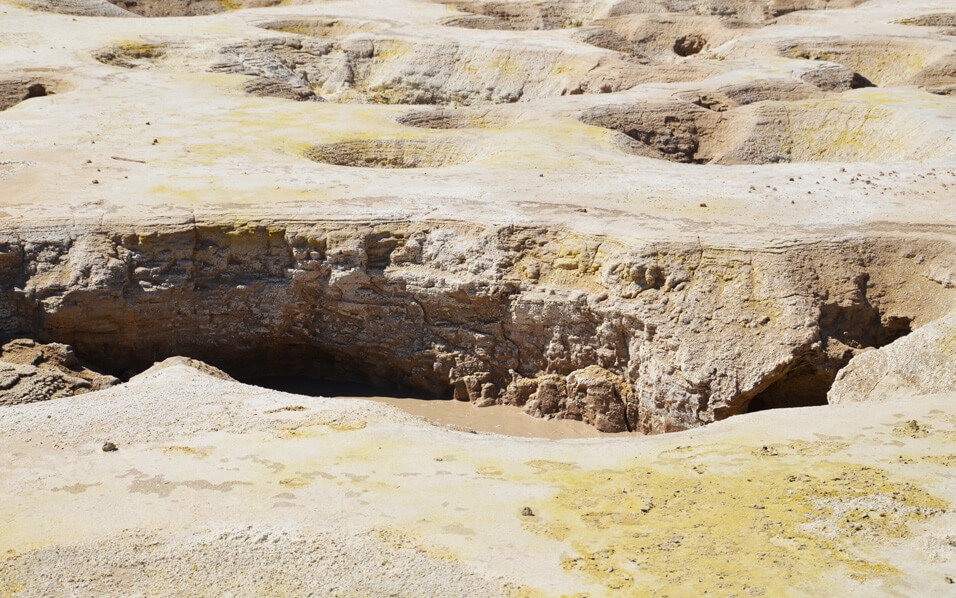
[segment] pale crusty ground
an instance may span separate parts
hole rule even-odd
[[[26,102],[0,114],[0,178],[4,185],[0,222],[20,226],[133,224],[168,226],[184,222],[219,222],[423,220],[566,227],[581,233],[630,240],[676,240],[745,247],[885,232],[944,235],[953,225],[954,156],[944,155],[923,162],[781,164],[732,166],[679,164],[627,155],[617,149],[612,132],[578,123],[571,115],[590,106],[640,101],[787,72],[797,61],[773,56],[720,60],[735,67],[711,81],[643,85],[626,92],[549,98],[502,107],[514,123],[501,127],[448,131],[416,129],[394,122],[417,107],[298,102],[249,96],[239,89],[246,77],[205,72],[222,44],[280,35],[254,26],[270,20],[316,16],[378,20],[402,34],[584,52],[570,31],[475,31],[437,26],[442,19],[460,14],[447,5],[409,0],[382,0],[371,12],[367,2],[330,2],[230,12],[206,17],[171,19],[82,18],[28,11],[7,0],[0,1],[0,64],[5,70],[62,80],[62,93]],[[474,161],[444,168],[400,169],[359,169],[312,163],[301,154],[309,145],[375,137],[456,138],[480,146]],[[790,15],[756,35],[760,38],[841,35],[859,30],[913,41],[933,34],[931,29],[893,23],[909,15],[954,10],[952,0],[913,3],[879,0],[852,9]],[[841,98],[877,110],[888,106],[906,116],[888,121],[883,135],[866,139],[873,149],[919,143],[912,126],[945,133],[953,129],[952,100],[908,86],[847,91]],[[119,42],[170,43],[169,55],[152,68],[125,69],[95,62],[91,52]],[[956,43],[936,36],[943,49]]]
[[[0,409],[0,494],[0,594],[18,596],[235,595],[435,596],[572,595],[689,595],[697,583],[709,583],[725,564],[712,547],[729,541],[740,569],[720,573],[728,595],[746,581],[746,595],[806,596],[825,586],[842,596],[949,595],[956,572],[956,520],[950,506],[956,498],[956,421],[952,414],[953,394],[919,397],[907,401],[771,411],[740,416],[696,431],[661,436],[550,441],[448,431],[374,402],[292,396],[211,377],[182,364],[138,377],[122,386],[74,398]],[[773,557],[763,572],[746,568],[767,551],[741,512],[797,518],[793,525],[768,532]],[[686,562],[673,535],[694,529],[694,520],[706,526]],[[790,476],[815,480],[796,493],[773,495],[771,485]],[[628,539],[617,534],[635,523],[624,518],[646,517],[642,534]],[[648,554],[639,542],[648,533],[658,547]],[[107,439],[119,445],[118,452],[101,452]],[[798,578],[768,579],[780,570]],[[656,491],[676,492],[664,502]],[[624,502],[638,495],[640,508]],[[619,522],[605,529],[602,517]],[[521,516],[527,506],[536,516]]]

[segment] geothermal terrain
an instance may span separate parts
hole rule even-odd
[[[956,0],[469,0],[446,4],[427,0],[0,0],[0,596],[739,596],[956,596]],[[387,395],[375,402],[344,395]]]

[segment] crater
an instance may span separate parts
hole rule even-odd
[[[736,59],[775,54],[783,57],[842,65],[857,73],[865,80],[880,87],[933,84],[932,79],[948,74],[938,71],[941,64],[952,64],[954,51],[948,46],[929,39],[918,39],[901,36],[860,35],[856,36],[835,36],[774,40],[754,40],[726,45],[719,50],[720,57],[726,59]]]
[[[166,54],[165,45],[135,41],[126,41],[107,46],[96,51],[91,55],[98,61],[108,65],[126,68],[142,68],[147,67],[162,59]]]
[[[902,253],[951,262],[952,245],[909,238],[793,246],[779,252],[725,251],[703,256],[697,243],[652,245],[639,250],[604,240],[591,246],[571,244],[565,233],[531,228],[398,221],[388,224],[303,225],[300,230],[270,225],[195,225],[147,234],[92,232],[39,245],[14,240],[1,247],[0,276],[28,285],[0,293],[0,308],[11,316],[0,321],[0,335],[71,344],[77,357],[91,364],[110,364],[110,373],[134,373],[175,354],[202,360],[242,380],[262,376],[296,376],[407,389],[484,406],[504,404],[538,417],[579,420],[605,432],[663,432],[691,428],[753,409],[817,402],[841,364],[863,348],[883,345],[909,331],[912,321],[937,318],[924,310],[951,304],[954,290],[905,274],[915,263]],[[362,166],[417,167],[432,161],[434,146],[407,146],[386,159],[376,146],[371,164],[364,162],[368,146],[354,147],[322,147],[329,160]],[[580,281],[572,290],[561,284],[573,267]],[[733,317],[711,317],[724,309]]]
[[[304,155],[315,162],[350,167],[396,169],[445,167],[464,163],[476,157],[476,148],[473,143],[456,140],[426,139],[367,139],[341,142],[314,146],[305,151]]]
[[[693,164],[763,164],[785,162],[868,162],[938,158],[950,155],[956,148],[956,137],[953,130],[931,125],[919,114],[890,105],[846,98],[797,101],[762,101],[737,107],[726,92],[722,94],[693,93],[684,96],[688,101],[664,101],[592,108],[579,115],[582,122],[620,132],[619,145],[626,152],[646,157]]]
[[[650,58],[635,44],[626,38],[614,31],[606,27],[598,26],[582,27],[571,34],[572,38],[577,40],[600,48],[622,53],[642,59],[646,62],[650,62]]]
[[[610,30],[630,44],[640,53],[657,61],[672,62],[681,57],[689,57],[701,53],[705,48],[717,46],[740,37],[753,29],[741,26],[733,26],[720,17],[694,14],[633,14],[612,18],[598,19],[593,24]]]
[[[511,2],[506,1],[478,2],[466,0],[453,5],[457,10],[472,14],[464,17],[453,17],[442,21],[442,25],[476,29],[523,30],[550,30],[580,27],[590,19],[592,10],[589,3],[578,1],[557,1]]]
[[[201,16],[211,15],[241,8],[255,8],[273,6],[280,4],[282,0],[120,0],[107,0],[112,4],[136,15],[153,18]]]
[[[312,18],[286,19],[271,21],[256,24],[257,27],[268,30],[312,37],[323,37],[336,38],[360,32],[368,32],[386,29],[388,25],[380,22],[356,20],[357,19],[316,17]]]
[[[397,118],[396,122],[403,125],[420,128],[437,129],[457,129],[502,127],[508,124],[509,120],[502,114],[487,110],[445,109],[437,110],[421,110],[407,113]]]
[[[29,99],[54,95],[57,84],[49,81],[27,77],[10,79],[0,79],[0,111],[6,110]]]

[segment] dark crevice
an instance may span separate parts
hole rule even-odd
[[[770,409],[798,407],[817,406],[827,404],[827,394],[835,376],[835,371],[831,377],[829,372],[810,362],[802,362],[792,368],[780,378],[752,399],[747,409],[748,413]]]
[[[819,347],[795,359],[782,373],[775,376],[765,388],[750,400],[745,412],[753,412],[771,409],[826,405],[828,393],[838,373],[860,349],[882,347],[910,333],[912,318],[897,316],[882,317],[877,309],[865,301],[849,306],[825,305],[821,310],[820,326],[822,338]]]
[[[410,398],[424,400],[452,400],[451,394],[442,395],[426,393],[416,389],[401,386],[382,384],[377,385],[364,382],[339,381],[299,375],[273,376],[239,378],[240,382],[278,391],[307,396],[320,397],[355,397],[359,398],[378,397]]]
[[[40,97],[45,97],[50,95],[46,88],[43,84],[38,83],[28,86],[27,93],[25,99]]]

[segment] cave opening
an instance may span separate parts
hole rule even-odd
[[[40,97],[45,97],[51,94],[44,85],[39,83],[36,83],[29,86],[27,90],[27,93],[24,99],[28,99]]]
[[[408,399],[422,401],[437,401],[452,400],[452,393],[430,393],[404,385],[355,381],[291,373],[250,376],[234,376],[239,382],[282,392],[313,397],[339,397],[385,399],[399,400]]]
[[[835,356],[826,352],[826,344],[820,349],[798,358],[763,390],[750,399],[745,412],[754,412],[772,409],[828,405],[828,393],[840,370],[847,365],[856,350],[867,348],[880,348],[912,332],[912,318],[896,316],[881,318],[879,312],[869,304],[865,310],[856,309],[848,316],[848,310],[825,306],[821,318],[826,340],[835,340],[848,349]],[[857,316],[861,314],[865,314],[861,322]]]

